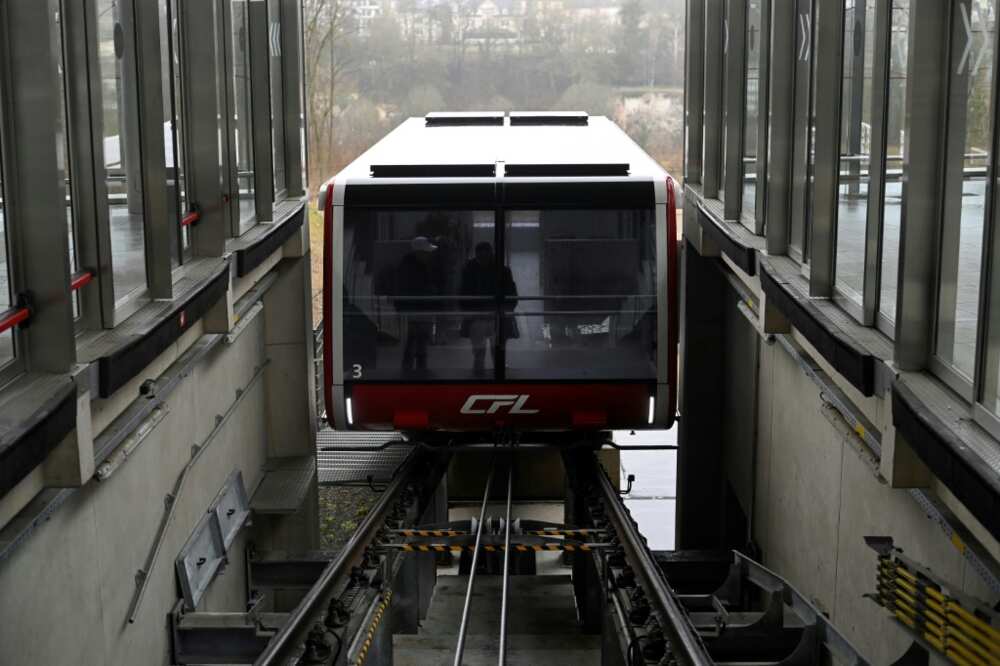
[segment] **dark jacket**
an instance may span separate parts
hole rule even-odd
[[[489,312],[495,310],[496,304],[498,271],[496,265],[485,265],[474,259],[467,262],[462,272],[461,291],[462,296],[472,296],[485,297],[491,300],[465,301],[462,305],[462,310]],[[516,306],[517,289],[510,268],[505,266],[501,270],[501,293],[505,298],[503,305],[505,312],[512,313]],[[513,316],[508,315],[503,317],[502,325],[504,338],[518,338],[519,333],[516,321]],[[461,331],[462,337],[469,337],[469,328],[474,317],[467,317],[463,320]]]
[[[412,251],[403,257],[397,269],[396,276],[396,298],[394,303],[398,312],[422,312],[438,310],[442,306],[437,299],[428,299],[427,297],[439,296],[441,292],[433,267],[429,261],[422,261]]]

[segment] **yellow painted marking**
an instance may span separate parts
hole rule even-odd
[[[966,545],[959,535],[956,533],[952,533],[951,538],[952,543],[960,553],[964,554],[966,550]]]
[[[857,435],[862,439],[865,437],[866,431],[863,425],[859,423],[860,424],[856,424],[854,429]]]

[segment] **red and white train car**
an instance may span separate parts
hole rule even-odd
[[[678,297],[677,236],[673,182],[663,169],[608,119],[579,113],[439,114],[409,119],[324,185],[319,202],[324,213],[324,386],[328,418],[336,429],[487,432],[504,429],[528,432],[670,427],[676,410]]]

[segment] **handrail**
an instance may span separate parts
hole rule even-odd
[[[26,322],[31,318],[31,310],[27,307],[21,307],[19,308],[11,308],[4,311],[0,312],[0,334]]]
[[[94,271],[84,270],[71,275],[70,287],[71,291],[77,291],[91,282],[94,277]]]
[[[192,210],[181,219],[180,225],[183,227],[191,226],[197,223],[200,219],[200,212],[196,210]]]

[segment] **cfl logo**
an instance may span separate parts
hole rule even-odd
[[[494,414],[504,408],[509,408],[508,413],[520,415],[536,414],[540,411],[536,409],[526,409],[525,405],[531,395],[470,395],[461,409],[459,413],[470,415]]]

